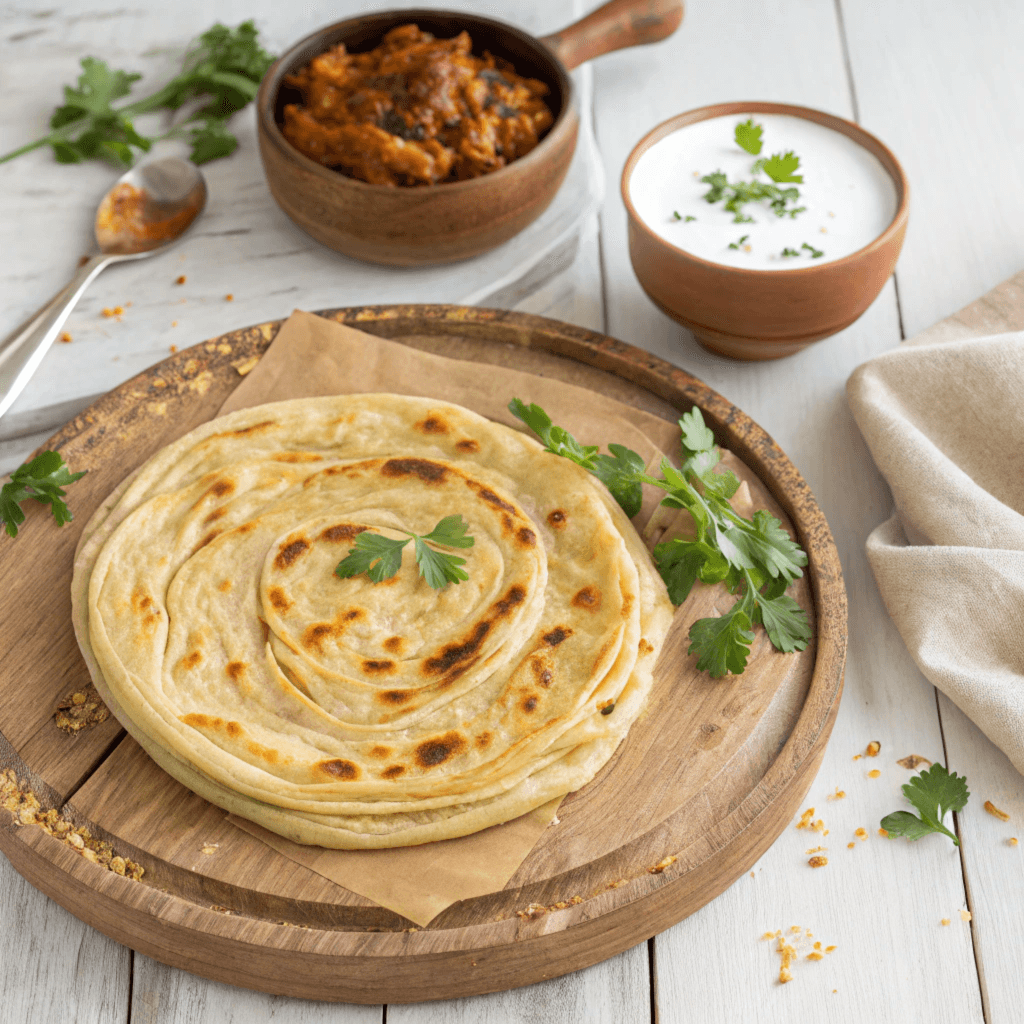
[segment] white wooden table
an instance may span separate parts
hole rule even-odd
[[[35,891],[0,858],[0,1021],[153,1024],[309,1024],[389,1021],[395,1024],[520,1021],[674,1022],[1016,1022],[1024,1017],[1024,982],[1017,960],[1024,941],[1024,847],[1006,843],[1024,824],[1024,780],[966,718],[919,675],[882,606],[863,552],[865,537],[889,512],[890,500],[847,409],[842,386],[853,367],[954,311],[1024,267],[1024,191],[1019,187],[1024,159],[1024,9],[1019,0],[708,0],[692,0],[682,29],[667,44],[603,58],[594,67],[593,119],[608,181],[601,217],[583,226],[576,262],[516,306],[597,329],[641,346],[688,369],[748,412],[772,434],[808,479],[836,534],[850,597],[850,645],[843,702],[822,770],[807,800],[830,829],[828,867],[811,871],[804,851],[821,839],[789,828],[750,874],[690,919],[611,961],[528,989],[450,1003],[358,1008],[272,998],[205,981],[137,955],[91,930]],[[762,365],[734,363],[709,354],[647,301],[630,270],[618,180],[627,151],[648,128],[675,113],[713,101],[775,99],[815,106],[858,120],[894,148],[912,182],[911,226],[896,276],[863,318],[847,331],[787,360]],[[149,268],[123,323],[104,321],[99,310],[126,302],[126,279],[113,271],[98,280],[68,326],[76,341],[51,352],[39,382],[70,409],[121,361],[129,368],[160,327],[159,344],[183,347],[230,328],[329,303],[330,285],[346,266],[294,233],[295,246],[251,259],[244,232],[248,204],[264,201],[250,126],[243,115],[241,150],[209,169],[216,200],[204,229],[228,240],[218,248],[184,247]],[[79,57],[92,53],[120,66],[166,75],[176,52],[215,15],[230,24],[255,15],[273,49],[361,5],[227,0],[217,5],[71,0],[60,5],[24,0],[0,7],[0,152],[15,147],[44,124],[62,82],[74,81]],[[92,206],[112,175],[102,166],[59,168],[38,152],[0,168],[4,238],[21,240],[0,248],[3,331],[60,286],[87,243]],[[968,775],[972,802],[957,820],[961,848],[933,836],[914,845],[877,838],[879,817],[904,805],[899,788],[910,775],[894,761],[912,752]],[[777,984],[778,960],[761,933],[799,924],[839,949],[820,963],[799,962],[789,985]],[[455,0],[544,32],[561,26],[572,4],[529,0],[516,6]],[[8,468],[50,432],[46,416],[23,420],[22,438],[0,440],[0,468]],[[35,233],[46,260],[15,260]],[[883,746],[876,761],[853,761],[871,739]],[[986,798],[1012,815],[1006,825],[982,811]],[[181,272],[190,279],[177,293],[168,284]],[[859,825],[870,837],[847,850]],[[72,357],[76,344],[89,345],[90,358]]]

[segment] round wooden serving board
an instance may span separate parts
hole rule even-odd
[[[45,830],[0,811],[0,848],[31,883],[98,930],[160,961],[221,981],[279,994],[363,1003],[406,1002],[462,996],[519,986],[588,966],[643,941],[705,905],[751,867],[792,819],[818,768],[838,709],[846,648],[846,601],[838,556],[827,524],[802,477],[763,430],[700,381],[641,350],[587,330],[524,314],[446,306],[394,306],[337,310],[321,314],[374,334],[444,355],[522,369],[580,385],[669,419],[697,404],[721,443],[754,470],[810,556],[809,568],[794,594],[811,613],[817,638],[802,654],[774,652],[759,629],[747,671],[716,681],[696,671],[685,640],[690,622],[731,601],[715,588],[698,588],[677,615],[659,663],[649,708],[598,778],[563,802],[559,815],[503,891],[453,904],[424,929],[289,860],[226,821],[224,812],[186,790],[157,767],[112,719],[70,737],[56,727],[53,715],[60,700],[89,682],[71,627],[69,588],[77,535],[105,495],[152,453],[211,417],[241,380],[239,367],[266,351],[280,323],[242,329],[182,352],[117,388],[68,424],[47,444],[88,474],[71,491],[75,522],[59,530],[35,507],[16,541],[0,541],[3,586],[0,590],[0,768],[11,767],[40,800],[146,868],[141,882],[125,878],[85,858]]]

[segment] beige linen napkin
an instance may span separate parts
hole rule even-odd
[[[896,512],[867,538],[867,552],[883,601],[922,673],[966,713],[1024,775],[1024,389],[1024,276],[1020,274],[966,309],[905,344],[857,368],[846,385],[852,411],[878,467],[892,489]]]

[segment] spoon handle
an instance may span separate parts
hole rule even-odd
[[[0,417],[10,408],[40,364],[45,354],[85,289],[95,276],[117,257],[96,253],[78,268],[71,282],[36,313],[0,342]]]
[[[682,21],[684,10],[683,0],[611,0],[577,22],[539,40],[555,53],[568,71],[585,62],[614,50],[661,41],[671,35]]]

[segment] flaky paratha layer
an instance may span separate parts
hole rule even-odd
[[[121,722],[165,770],[202,796],[296,841],[340,848],[401,846],[457,836],[511,819],[587,783],[608,760],[644,704],[672,608],[635,530],[601,484],[576,465],[545,452],[531,438],[451,404],[391,395],[357,395],[276,403],[231,414],[194,430],[150,459],[88,523],[76,561],[73,596],[76,633],[98,687]],[[428,532],[440,518],[463,514],[476,544],[461,551],[470,580],[437,591],[420,578],[410,543],[397,576],[383,583],[335,577],[333,570],[365,529],[395,538]]]

